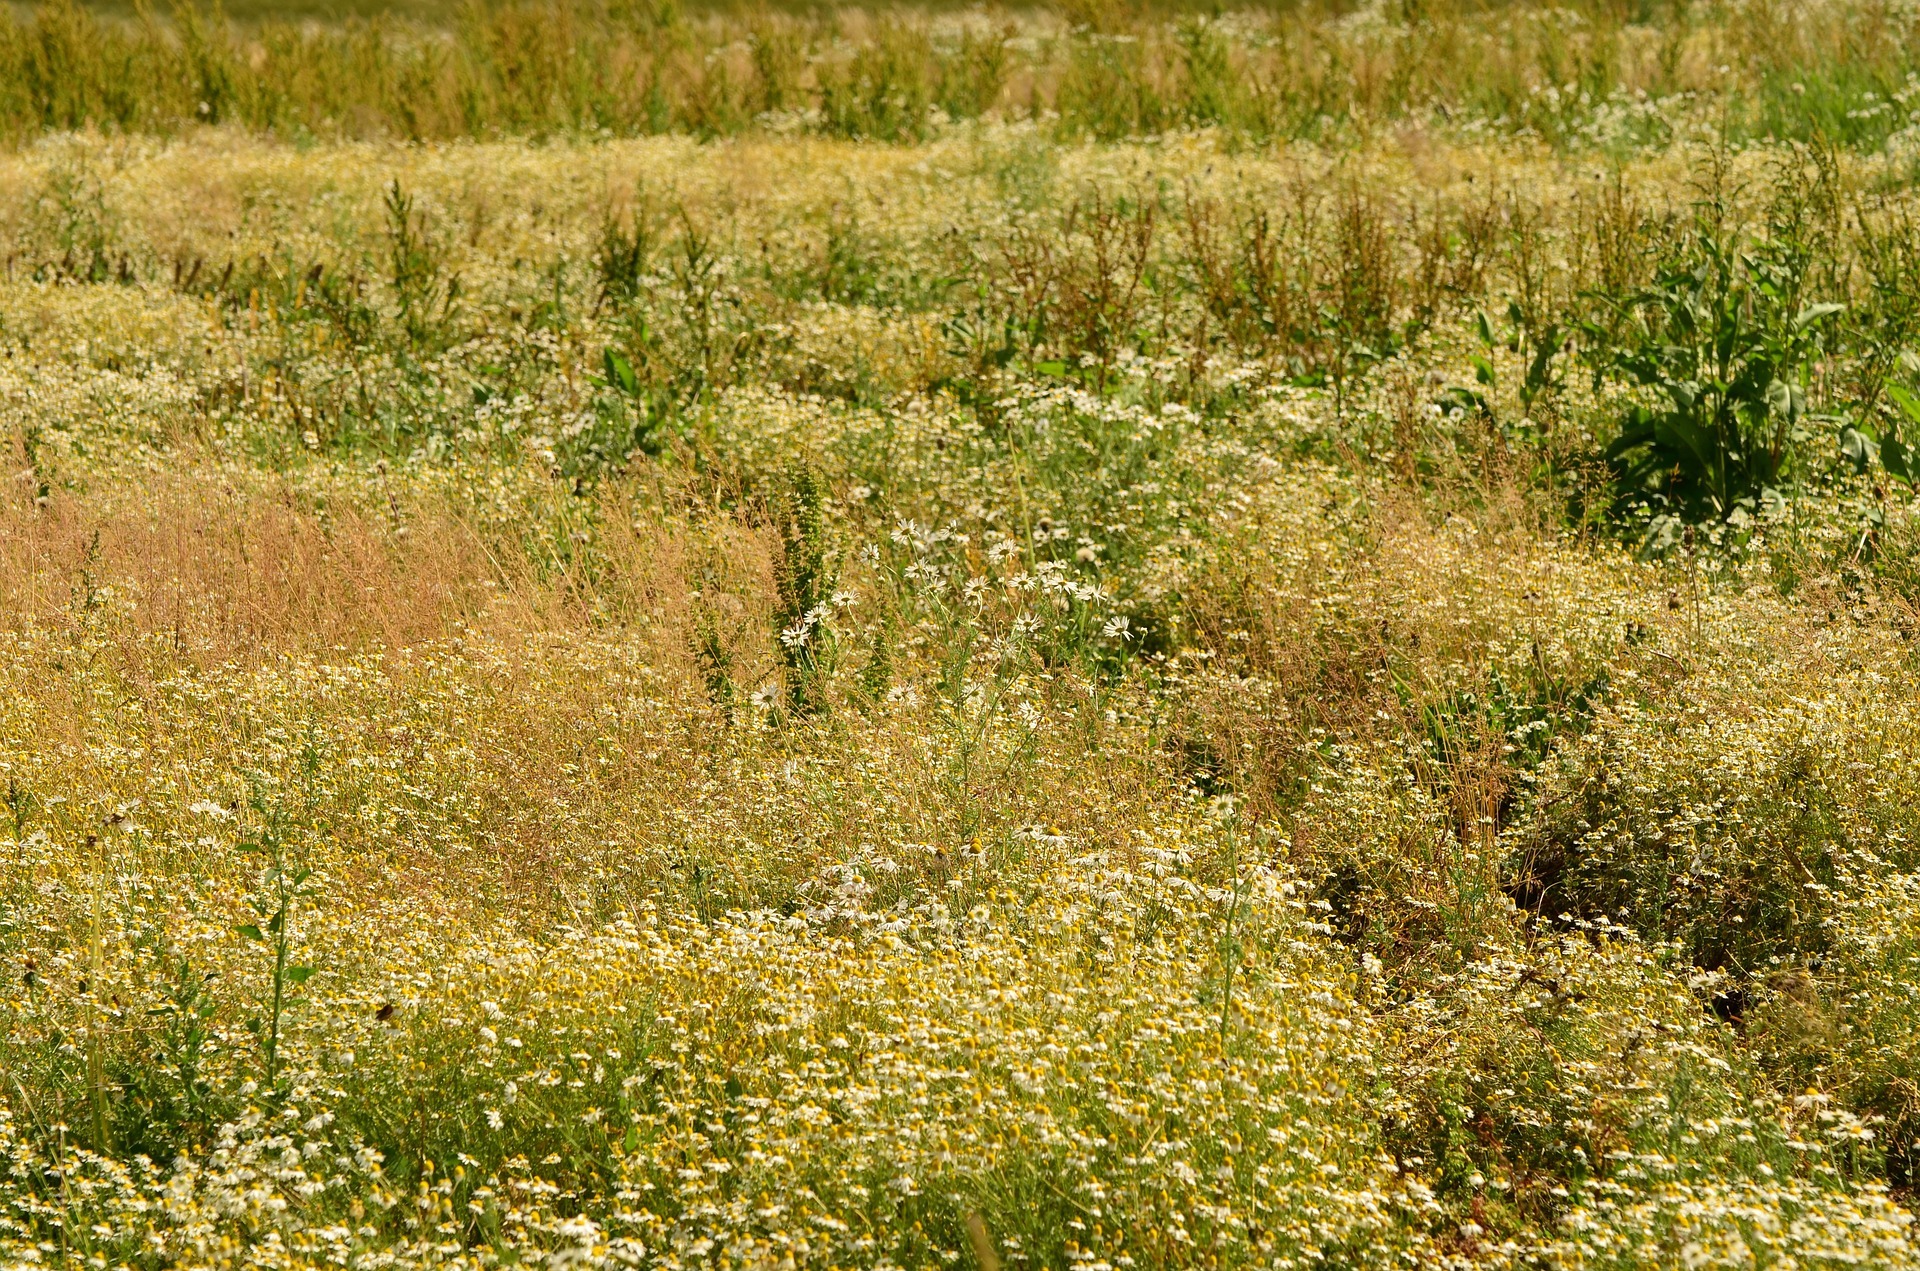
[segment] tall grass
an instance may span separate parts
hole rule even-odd
[[[1109,139],[1212,126],[1254,140],[1351,136],[1406,122],[1538,137],[1556,146],[1615,148],[1663,143],[1705,121],[1732,138],[1812,138],[1874,148],[1909,127],[1916,22],[1906,9],[1856,0],[1647,8],[1592,0],[1550,9],[1449,0],[1417,5],[1307,6],[1203,16],[1095,2],[1053,11],[682,12],[675,4],[599,0],[475,0],[435,22],[379,17],[320,23],[268,19],[239,23],[183,3],[167,13],[105,18],[71,0],[50,0],[28,14],[0,13],[0,133],[17,141],[47,130],[162,131],[229,122],[286,136],[428,138],[680,133],[707,136],[795,128],[841,137],[906,141],[950,121],[987,117],[1047,119],[1064,135]]]

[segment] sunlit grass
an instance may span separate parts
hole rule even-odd
[[[1740,146],[1652,132],[1614,150],[1432,114],[1276,147],[1177,114],[1105,127],[1002,110],[878,143],[761,121],[737,135],[400,143],[375,124],[326,139],[221,126],[50,133],[0,157],[0,436],[0,1252],[9,1263],[169,1266],[1785,1266],[1908,1265],[1914,1114],[1915,501],[1905,454],[1920,316],[1906,160],[1898,146]],[[1697,422],[1699,400],[1735,402],[1718,450],[1615,446],[1634,421]],[[1061,51],[1146,91],[1168,32]],[[1728,384],[1688,388],[1689,314],[1727,347]],[[1397,41],[1379,14],[1342,19],[1339,39]],[[1784,438],[1766,465],[1728,455],[1750,435]],[[1621,21],[1614,34],[1657,48],[1668,27]],[[1696,300],[1719,266],[1733,302]]]

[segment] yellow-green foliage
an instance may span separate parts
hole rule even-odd
[[[1820,139],[1871,148],[1911,142],[1915,21],[1904,7],[1863,2],[1625,5],[1586,0],[1560,7],[1461,3],[1254,6],[1233,11],[1087,0],[1030,10],[836,7],[829,13],[608,0],[418,0],[345,22],[317,23],[272,0],[203,8],[190,2],[106,16],[73,0],[48,0],[0,13],[0,133],[19,140],[48,129],[173,130],[236,123],[290,138],[389,137],[419,140],[503,136],[792,133],[889,140],[921,139],[965,119],[1035,120],[1068,137],[1124,138],[1206,126],[1254,140],[1347,140],[1414,123],[1467,135],[1535,138],[1575,151],[1664,146],[1707,127],[1743,137]]]
[[[1665,144],[1620,162],[1418,125],[1338,146],[1246,151],[1216,131],[1098,144],[1002,117],[887,146],[808,135],[480,142],[284,141],[217,126],[157,137],[55,134],[0,159],[0,410],[8,456],[0,516],[0,1253],[7,1265],[737,1267],[1902,1266],[1920,1262],[1907,1207],[1916,1141],[1913,574],[1920,508],[1897,468],[1917,304],[1903,152]],[[1698,264],[1709,231],[1789,273],[1823,343],[1780,373],[1804,403],[1783,486],[1686,525],[1619,487],[1608,445],[1663,384],[1631,378],[1633,294]],[[1171,45],[1094,29],[1035,59],[1148,92]],[[838,74],[771,18],[740,58],[820,77],[763,110],[830,111]],[[1723,29],[1612,22],[1612,38],[1696,54]],[[906,17],[843,49],[850,66],[932,37]],[[1328,28],[1391,47],[1411,29],[1368,10]]]

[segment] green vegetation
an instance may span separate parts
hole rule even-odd
[[[1343,145],[1413,123],[1473,138],[1536,138],[1556,148],[1614,153],[1665,147],[1710,132],[1732,143],[1772,138],[1871,149],[1906,144],[1916,90],[1915,19],[1902,7],[1866,2],[1631,5],[1595,0],[1557,8],[1469,2],[1335,6],[1313,3],[1220,14],[1096,2],[1047,10],[679,8],[678,4],[559,0],[408,7],[323,23],[282,9],[210,11],[188,3],[109,16],[67,0],[0,13],[0,135],[19,140],[49,128],[174,133],[203,124],[235,124],[303,144],[346,138],[627,137],[676,131],[706,137],[773,132],[912,142],[953,121],[1033,119],[1061,138],[1117,139],[1210,127],[1257,145],[1290,140]]]
[[[1258,1267],[1899,1267],[1920,1263],[1910,1210],[1920,1141],[1920,812],[1920,241],[1903,9],[1824,3],[1667,8],[785,13],[494,7],[325,26],[40,8],[0,31],[0,444],[0,1261],[10,1266]]]

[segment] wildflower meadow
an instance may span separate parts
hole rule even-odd
[[[1920,182],[1920,10],[1865,0],[1306,3],[1224,12],[1076,1],[1045,10],[716,8],[583,0],[118,10],[51,0],[0,17],[0,1267],[654,1269],[1889,1268],[1920,1264]]]

